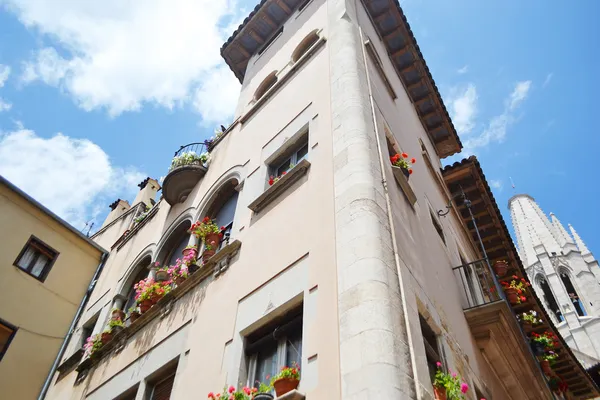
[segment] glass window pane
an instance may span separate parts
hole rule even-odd
[[[278,168],[276,172],[276,176],[278,176],[282,175],[283,172],[287,172],[289,170],[291,163],[291,159],[287,159],[286,161],[282,163],[280,167]]]
[[[20,258],[17,264],[21,269],[28,270],[28,269],[34,258],[36,254],[35,250],[31,247],[27,247],[26,251],[23,254]]]
[[[220,227],[229,225],[233,222],[235,214],[238,198],[239,193],[235,190],[226,202],[225,202],[217,213],[215,219],[216,224]]]
[[[277,373],[277,343],[272,342],[260,349],[257,354],[256,371],[253,386],[258,387],[259,383],[258,382],[268,383],[271,377]]]
[[[190,234],[186,233],[185,232],[177,245],[172,251],[169,258],[168,257],[166,265],[170,266],[176,264],[176,260],[181,258],[183,257],[182,252],[187,245],[188,245],[189,241]]]
[[[308,143],[307,143],[297,151],[297,162],[295,163],[298,163],[307,156],[308,152]]]
[[[43,272],[45,267],[47,266],[50,261],[50,260],[46,255],[40,254],[39,255],[31,271],[31,274],[37,277],[41,276]]]
[[[302,348],[302,334],[301,327],[299,327],[298,331],[292,335],[288,336],[286,343],[286,356],[285,365],[290,367],[294,365],[294,362],[297,366],[301,366]]]

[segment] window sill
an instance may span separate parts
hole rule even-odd
[[[80,373],[90,369],[94,366],[107,355],[122,348],[126,343],[128,339],[158,317],[162,317],[166,315],[171,311],[173,303],[190,291],[199,284],[213,275],[215,276],[223,272],[228,266],[230,261],[238,252],[242,243],[238,240],[233,240],[212,257],[201,267],[180,285],[164,296],[153,306],[127,327],[120,332],[114,335],[112,339],[104,345],[91,357],[86,358],[77,366],[76,370]]]
[[[415,194],[410,185],[408,180],[400,167],[392,166],[392,170],[396,181],[401,188],[410,204],[414,207],[417,199]]]
[[[311,164],[305,158],[285,175],[272,185],[247,207],[256,213],[258,213],[272,202],[284,192],[294,183],[306,174]]]
[[[293,390],[281,396],[277,397],[277,400],[305,400],[306,396],[297,390]]]

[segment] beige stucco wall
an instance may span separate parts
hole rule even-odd
[[[332,65],[329,43],[325,42],[307,62],[249,117],[244,118],[255,105],[253,94],[265,77],[276,69],[280,78],[291,71],[290,56],[299,42],[315,28],[323,38],[329,40],[328,11],[325,0],[314,0],[301,14],[293,16],[286,24],[283,34],[261,56],[251,59],[236,112],[245,121],[235,126],[214,150],[208,172],[185,201],[172,207],[161,200],[158,213],[120,250],[113,250],[82,319],[82,324],[95,315],[100,315],[96,331],[102,330],[114,297],[140,260],[147,255],[156,257],[169,235],[181,222],[202,216],[216,190],[228,179],[235,178],[242,183],[231,237],[242,242],[241,251],[224,275],[209,279],[179,300],[166,317],[155,320],[132,338],[122,350],[103,360],[80,385],[74,385],[76,373],[72,373],[52,387],[49,399],[111,398],[140,383],[167,361],[179,360],[173,398],[180,399],[202,396],[227,384],[239,383],[245,368],[241,338],[244,332],[271,316],[271,311],[302,298],[304,315],[301,390],[312,400],[341,398],[340,329],[338,302],[338,280],[336,262],[347,254],[336,254],[336,240],[349,232],[336,230],[334,179],[334,153],[330,71],[343,65]],[[495,398],[507,398],[500,383],[490,373],[475,346],[463,313],[459,288],[455,283],[452,267],[460,265],[458,248],[469,261],[477,257],[463,227],[452,213],[440,220],[446,235],[446,246],[442,243],[430,221],[430,205],[434,212],[445,209],[447,202],[422,158],[418,138],[424,142],[435,165],[439,165],[435,151],[361,6],[357,17],[382,58],[384,69],[398,96],[393,102],[370,67],[380,142],[385,146],[384,126],[388,127],[403,150],[419,159],[410,181],[418,200],[413,209],[396,185],[387,161],[383,173],[388,183],[400,261],[412,349],[400,349],[404,357],[413,351],[415,368],[406,367],[410,375],[415,371],[420,394],[425,398],[431,393],[418,317],[420,311],[441,335],[446,358],[451,366]],[[310,172],[257,216],[246,207],[265,190],[268,171],[265,162],[283,143],[308,124]],[[116,224],[95,238],[104,248],[110,248],[128,225]],[[366,347],[357,353],[358,364],[376,354]],[[372,159],[373,170],[381,174],[377,159]],[[72,344],[65,358],[77,348]],[[374,182],[380,182],[380,175],[372,177]]]
[[[101,252],[51,218],[38,208],[4,185],[0,184],[0,257],[0,318],[15,326],[18,330],[0,364],[0,386],[4,397],[17,399],[33,399],[38,395],[85,292],[100,261]],[[43,283],[12,265],[32,234],[57,251],[59,255],[46,279]]]

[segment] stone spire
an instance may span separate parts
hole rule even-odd
[[[535,249],[536,246],[543,245],[548,253],[556,252],[560,254],[562,246],[558,242],[559,236],[556,229],[531,196],[524,194],[520,194],[512,197],[509,201],[509,207],[513,224],[517,238],[519,252],[525,265],[529,266],[537,262],[537,257]]]
[[[555,214],[551,212],[550,215],[554,229],[555,230],[557,239],[560,246],[563,247],[567,244],[575,244],[572,237],[571,237],[562,224],[555,215]]]
[[[589,249],[588,249],[583,241],[573,227],[570,224],[568,225],[576,244],[578,248],[582,255],[590,253]]]

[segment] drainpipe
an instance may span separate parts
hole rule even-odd
[[[358,27],[361,40],[361,46],[368,87],[369,99],[374,126],[374,130],[379,158],[382,180],[381,180],[384,190],[388,220],[390,227],[393,251],[395,264],[397,271],[400,289],[400,294],[406,329],[407,341],[409,348],[415,393],[417,399],[421,399],[423,396],[418,380],[418,376],[411,331],[404,286],[401,271],[400,259],[396,239],[395,231],[392,214],[392,207],[384,171],[385,167],[379,137],[379,131],[377,127],[376,116],[371,84],[365,49],[364,38],[362,28]]]
[[[48,390],[54,374],[65,351],[68,343],[72,336],[76,325],[83,312],[83,310],[94,288],[100,274],[101,273],[109,254],[105,251],[101,257],[100,262],[95,272],[91,282],[77,310],[73,320],[69,328],[68,332],[63,341],[49,373],[45,381],[37,400],[44,400]]]

